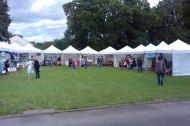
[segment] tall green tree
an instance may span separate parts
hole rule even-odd
[[[68,27],[65,33],[65,40],[69,42],[72,45],[81,49],[88,45],[96,49],[102,49],[108,46],[112,46],[118,49],[126,45],[135,46],[142,42],[146,42],[149,40],[149,36],[148,32],[152,26],[156,25],[157,21],[157,17],[151,9],[147,0],[73,0],[73,1],[63,5],[63,8],[66,14],[68,21],[67,23]]]
[[[182,13],[183,27],[183,32],[184,30],[183,34],[186,38],[186,43],[187,41],[190,45],[190,8],[189,10],[190,6],[190,1],[188,0],[182,0]]]
[[[182,11],[183,24],[184,28],[189,29],[190,29],[190,1],[188,0],[182,0],[182,8],[183,6]]]
[[[9,37],[9,34],[8,29],[9,25],[11,22],[11,21],[10,17],[8,13],[9,9],[7,2],[7,0],[0,0],[0,36],[1,36],[7,39],[8,41]]]
[[[185,39],[183,35],[182,24],[181,12],[182,8],[181,9],[182,5],[181,2],[178,0],[161,0],[157,6],[158,7],[153,8],[154,12],[155,11],[159,18],[159,23],[158,27],[153,27],[150,33],[151,41],[156,41],[161,42],[159,41],[164,41],[168,43],[170,43],[176,40],[176,39],[180,39],[184,40]]]

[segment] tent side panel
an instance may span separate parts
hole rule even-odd
[[[173,54],[173,76],[186,76],[190,75],[190,53],[188,54],[189,53],[185,53],[181,54]]]

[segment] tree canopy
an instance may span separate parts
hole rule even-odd
[[[8,13],[9,9],[7,4],[7,0],[0,0],[0,34],[1,38],[6,38],[8,41],[9,37],[9,34],[8,29],[9,25],[11,22],[11,20]]]
[[[81,49],[87,46],[87,45],[100,50],[108,46],[112,46],[117,49],[118,49],[127,45],[134,47],[140,44],[146,45],[149,43],[158,44],[158,42],[163,41],[170,43],[177,39],[181,39],[185,41],[189,41],[187,34],[184,30],[182,26],[184,20],[184,26],[189,27],[189,4],[182,5],[182,3],[178,0],[164,0],[160,1],[158,5],[154,8],[150,8],[150,5],[147,0],[72,0],[74,1],[64,4],[63,7],[64,11],[67,17],[67,23],[68,27],[65,33],[65,41],[78,48]]]

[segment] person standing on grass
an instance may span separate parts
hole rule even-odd
[[[36,79],[39,78],[40,78],[40,65],[38,60],[36,58],[34,62],[34,67],[36,74]]]
[[[87,67],[88,63],[87,65],[88,61],[87,56],[85,56],[84,59],[84,66],[86,70],[87,68]]]
[[[2,76],[3,67],[3,63],[0,58],[0,76]]]
[[[33,63],[31,59],[28,59],[27,66],[28,79],[31,79],[32,77],[32,73]]]
[[[158,85],[163,85],[164,77],[165,69],[165,65],[163,60],[162,57],[159,56],[158,58],[158,62],[156,64],[156,69],[157,77]]]
[[[141,72],[142,74],[142,68],[143,62],[141,57],[140,56],[137,60],[138,66],[138,72]]]
[[[8,68],[10,67],[9,62],[9,60],[6,60],[4,64],[5,68],[4,66],[6,73],[7,76],[8,74]]]

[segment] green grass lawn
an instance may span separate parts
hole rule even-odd
[[[41,75],[41,79],[34,79],[28,80],[26,70],[20,70],[17,75],[0,76],[0,115],[13,114],[25,111],[25,110],[40,109],[45,109],[52,108],[62,110],[66,109],[70,109],[90,107],[119,104],[132,103],[138,103],[147,101],[160,100],[160,99],[164,100],[175,99],[190,98],[190,76],[182,77],[178,77],[166,76],[164,83],[164,86],[158,86],[156,80],[156,74],[147,72],[141,73],[137,73],[137,71],[133,71],[125,69],[121,70],[117,68],[109,67],[95,68],[97,67],[88,67],[88,69],[81,68],[73,69],[66,67],[60,66],[58,67],[42,67]]]

